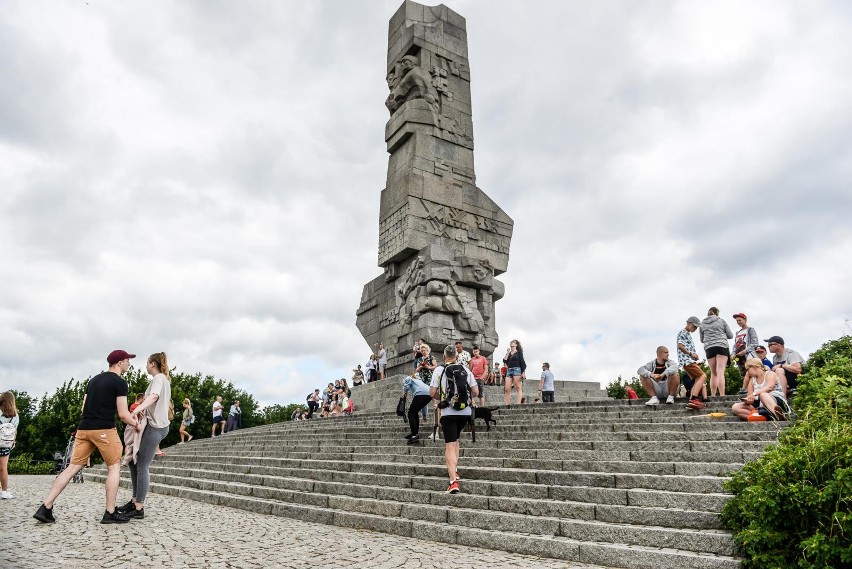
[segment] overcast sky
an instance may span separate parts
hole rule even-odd
[[[120,347],[144,356],[163,349],[177,369],[229,379],[265,404],[303,401],[305,394],[365,362],[370,350],[354,325],[363,284],[381,273],[377,266],[378,210],[388,159],[384,144],[387,26],[400,1],[139,1],[3,1],[0,18],[0,386],[42,395],[71,377],[83,379],[103,370],[107,352]],[[495,306],[501,353],[512,337],[521,340],[532,369],[549,360],[557,378],[609,382],[620,374],[629,378],[663,343],[671,348],[687,317],[717,305],[734,330],[733,312],[744,311],[762,338],[778,334],[804,355],[850,330],[852,267],[852,5],[846,1],[670,2],[460,0],[447,4],[467,19],[471,71],[477,184],[515,220],[505,297]]]

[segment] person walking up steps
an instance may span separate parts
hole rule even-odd
[[[119,482],[122,447],[114,422],[116,413],[123,422],[133,428],[140,429],[137,418],[129,412],[127,404],[128,384],[121,376],[128,371],[131,359],[137,357],[122,350],[115,350],[107,356],[109,370],[89,379],[84,398],[82,417],[77,428],[73,451],[69,466],[56,477],[46,498],[33,517],[43,523],[52,523],[56,521],[52,513],[55,501],[73,478],[86,464],[91,454],[97,449],[107,465],[106,494],[106,509],[101,520],[103,524],[128,522],[130,518],[117,511],[115,504]]]
[[[223,415],[223,411],[222,396],[217,396],[212,406],[212,414],[211,437],[216,437],[217,426],[219,426],[220,436],[224,434],[226,424]]]
[[[443,353],[444,365],[438,366],[433,373],[430,386],[430,394],[432,398],[439,401],[438,406],[442,411],[441,421],[445,444],[445,459],[449,480],[448,493],[454,494],[460,492],[458,466],[460,451],[459,437],[462,431],[469,422],[472,413],[471,401],[478,396],[478,388],[472,373],[466,368],[456,362],[457,353],[454,345],[447,345]]]
[[[194,437],[188,433],[187,428],[194,423],[195,418],[191,403],[189,399],[184,399],[183,404],[184,409],[180,429],[179,427],[180,444],[191,441]]]

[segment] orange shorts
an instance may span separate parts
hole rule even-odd
[[[697,363],[692,363],[684,366],[684,370],[694,382],[696,380],[704,376],[706,380],[705,374],[701,368]]]
[[[116,427],[111,429],[91,430],[78,430],[76,433],[73,451],[70,463],[76,465],[86,465],[89,458],[96,448],[104,460],[105,464],[110,465],[118,463],[121,458],[123,450],[122,444],[118,436]]]

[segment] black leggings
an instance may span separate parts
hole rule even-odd
[[[428,405],[432,398],[428,395],[418,395],[413,398],[407,414],[410,428],[412,435],[417,435],[419,432],[420,423],[419,414],[422,409]]]
[[[308,401],[307,403],[309,408],[309,412],[306,417],[307,418],[309,419],[313,417],[314,412],[318,409],[319,405],[319,403],[315,401]]]

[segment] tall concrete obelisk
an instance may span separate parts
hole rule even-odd
[[[386,183],[380,202],[378,264],[385,272],[364,287],[356,324],[373,352],[381,341],[389,352],[388,374],[411,372],[411,352],[414,341],[422,337],[437,351],[459,338],[468,346],[478,342],[484,355],[490,355],[498,345],[493,304],[505,294],[503,284],[494,278],[507,270],[513,222],[475,183],[470,77],[465,19],[445,6],[430,7],[406,0],[389,22],[387,77],[390,93],[385,103],[391,114],[384,133],[390,158]]]

